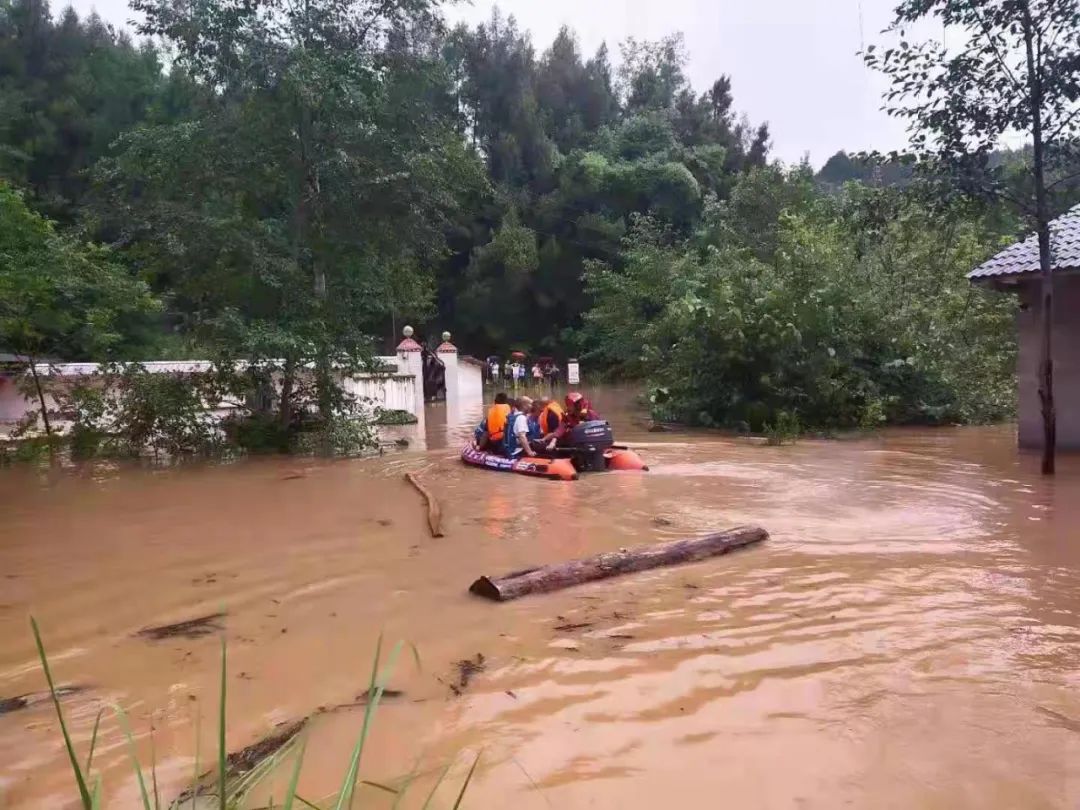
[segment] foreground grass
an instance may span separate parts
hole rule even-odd
[[[217,732],[218,751],[214,771],[201,774],[197,725],[194,770],[191,790],[172,803],[162,804],[157,784],[156,761],[152,760],[148,779],[137,755],[135,739],[126,714],[118,704],[111,707],[127,743],[129,757],[137,782],[143,810],[208,810],[215,807],[219,810],[239,810],[252,807],[247,803],[255,789],[271,774],[279,770],[291,757],[292,763],[287,789],[282,804],[275,804],[272,798],[266,808],[329,810],[350,810],[354,807],[358,785],[368,785],[394,795],[393,808],[399,807],[419,773],[415,768],[397,788],[360,779],[360,765],[367,740],[387,683],[396,666],[404,644],[397,642],[382,663],[382,639],[377,643],[369,682],[368,697],[361,725],[338,791],[314,802],[297,793],[306,748],[307,730],[303,730],[249,771],[239,776],[230,773],[226,743],[227,667],[226,644],[223,636],[221,644],[220,693]],[[96,716],[85,764],[81,764],[70,735],[36,620],[32,617],[30,621],[38,653],[56,713],[83,810],[98,810],[105,807],[100,774],[94,775],[92,768],[103,709]],[[456,810],[461,806],[480,759],[479,753],[472,763],[452,806]],[[422,806],[426,810],[432,806],[436,794],[448,776],[452,761],[441,772]],[[207,776],[216,775],[212,788],[207,786]]]

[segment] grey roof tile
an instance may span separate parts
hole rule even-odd
[[[1040,268],[1037,236],[1031,235],[1026,239],[1010,246],[967,274],[969,279],[976,279],[1038,272]],[[1054,270],[1080,270],[1080,205],[1076,205],[1051,223],[1051,241],[1053,265]]]

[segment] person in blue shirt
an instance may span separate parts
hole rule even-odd
[[[532,409],[532,399],[526,395],[511,401],[511,411],[508,417],[504,440],[504,456],[513,459],[523,456],[536,457],[537,453],[532,443],[540,438],[539,425],[535,420],[530,420],[529,415]]]

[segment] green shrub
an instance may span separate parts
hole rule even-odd
[[[801,424],[797,415],[786,411],[780,411],[776,414],[775,423],[764,425],[764,432],[769,446],[778,446],[793,443],[798,439],[802,432]]]
[[[933,210],[912,193],[859,187],[833,198],[805,201],[771,221],[740,221],[741,207],[715,204],[698,243],[681,242],[650,218],[639,219],[625,243],[621,264],[589,263],[585,283],[595,305],[586,315],[584,335],[593,360],[648,380],[655,418],[760,431],[792,418],[814,431],[867,427],[887,423],[967,423],[1003,420],[1014,414],[1014,300],[972,287],[965,274],[996,248],[997,240],[976,215],[962,208]]]
[[[374,422],[376,425],[389,426],[414,424],[418,423],[418,418],[408,411],[399,409],[381,409],[376,409]]]

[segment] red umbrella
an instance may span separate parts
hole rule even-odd
[[[524,352],[518,351],[514,351],[516,352],[512,352],[510,356],[517,359],[523,359],[527,356]]]

